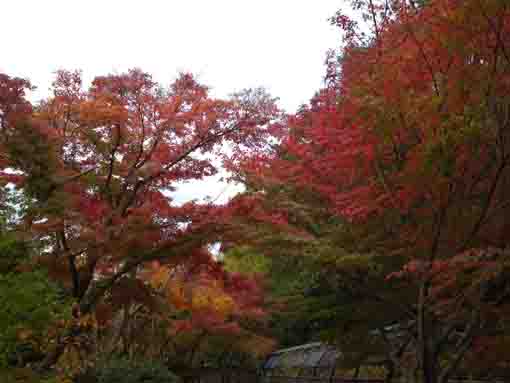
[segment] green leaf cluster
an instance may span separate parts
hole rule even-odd
[[[0,236],[0,305],[1,309],[0,314],[0,367],[16,364],[21,360],[33,357],[37,347],[37,339],[41,338],[50,325],[57,320],[67,318],[70,313],[70,303],[66,298],[62,289],[56,284],[50,281],[46,272],[42,269],[34,269],[30,271],[18,271],[20,265],[27,262],[29,258],[29,248],[27,244],[19,240],[9,233],[5,233]],[[21,342],[17,335],[21,330],[31,335]]]
[[[21,330],[31,331],[34,338],[40,337],[52,322],[69,316],[69,304],[63,296],[61,289],[49,280],[47,275],[42,269],[30,272],[0,274],[0,304],[2,308],[0,315],[0,365],[12,364],[17,354],[30,352],[34,346],[30,342],[24,343],[19,342],[16,335]]]

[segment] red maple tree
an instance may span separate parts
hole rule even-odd
[[[404,312],[402,322],[415,346],[417,366],[425,383],[445,382],[472,348],[472,344],[489,332],[496,312],[503,315],[508,296],[506,288],[495,294],[495,286],[501,284],[506,271],[505,256],[487,257],[505,249],[510,239],[508,185],[510,178],[509,135],[510,45],[505,37],[510,27],[510,11],[507,5],[497,1],[462,1],[431,0],[425,2],[403,1],[354,1],[355,7],[367,22],[364,26],[340,12],[331,20],[343,30],[345,46],[338,56],[333,54],[329,56],[328,86],[297,114],[288,118],[289,134],[277,152],[245,162],[245,170],[269,185],[290,183],[321,195],[332,213],[350,225],[365,227],[365,234],[358,239],[360,250],[404,256],[411,260],[403,275],[412,276],[419,292],[414,305]],[[455,275],[466,275],[466,266],[476,268],[477,278],[469,278],[470,288]],[[447,363],[440,368],[440,358],[446,358]]]
[[[279,115],[274,100],[262,90],[241,92],[226,100],[211,98],[207,86],[201,85],[191,74],[181,74],[170,87],[164,88],[156,83],[149,74],[135,68],[126,73],[96,77],[88,90],[84,90],[80,72],[58,71],[53,86],[53,95],[33,107],[25,98],[25,92],[30,89],[29,81],[0,75],[1,168],[10,170],[0,174],[2,181],[14,183],[26,196],[27,206],[22,211],[18,228],[27,238],[41,242],[39,262],[48,266],[51,275],[67,285],[78,304],[77,314],[85,315],[93,312],[96,305],[123,277],[135,275],[142,265],[155,260],[166,262],[183,261],[218,239],[227,226],[219,218],[227,207],[193,201],[183,204],[176,204],[170,195],[180,183],[203,179],[216,173],[221,165],[220,159],[233,163],[247,154],[265,150],[268,138],[273,136],[271,121]]]

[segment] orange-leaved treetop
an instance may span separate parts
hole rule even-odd
[[[180,360],[183,365],[193,366],[200,362],[199,352],[219,355],[223,352],[242,353],[246,355],[259,356],[271,350],[275,343],[271,339],[260,334],[258,327],[266,323],[267,315],[263,310],[264,300],[262,285],[257,278],[226,272],[221,263],[214,260],[210,253],[198,249],[195,254],[177,267],[169,265],[157,265],[144,276],[156,290],[162,292],[173,312],[186,312],[188,315],[170,321],[168,330],[172,339],[169,343],[175,352],[174,361]]]
[[[274,121],[280,116],[274,100],[262,90],[241,92],[226,100],[211,98],[207,87],[201,85],[191,74],[181,74],[167,89],[160,86],[145,72],[135,69],[126,73],[96,77],[88,90],[84,89],[80,72],[57,71],[52,96],[33,106],[25,99],[25,92],[32,88],[27,80],[0,75],[0,165],[4,171],[0,175],[3,181],[14,183],[26,196],[24,205],[19,207],[18,228],[28,238],[41,242],[39,261],[47,265],[52,275],[64,283],[77,301],[77,313],[88,314],[109,289],[125,276],[134,276],[142,265],[155,260],[163,263],[191,255],[217,240],[225,227],[221,212],[225,207],[209,202],[174,203],[170,194],[179,183],[202,179],[217,173],[221,158],[232,163],[250,153],[263,152],[274,132]]]

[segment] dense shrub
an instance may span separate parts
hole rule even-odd
[[[132,361],[125,358],[114,358],[104,362],[100,363],[93,369],[82,375],[76,379],[76,383],[167,383],[177,383],[181,380],[174,374],[163,364],[157,361],[148,360],[144,361]]]
[[[22,359],[25,363],[30,362],[38,345],[38,338],[43,337],[46,329],[53,321],[67,317],[69,311],[68,306],[62,299],[61,292],[57,286],[50,282],[46,274],[42,271],[32,271],[34,272],[0,274],[0,305],[2,309],[0,316],[0,366],[4,367],[8,364],[17,364],[16,359]]]

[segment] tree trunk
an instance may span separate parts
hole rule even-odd
[[[433,347],[433,343],[431,338],[434,335],[431,326],[430,320],[426,312],[426,301],[428,290],[428,281],[424,280],[421,284],[419,291],[417,313],[418,334],[417,341],[417,350],[418,366],[421,377],[422,383],[438,383],[437,364],[437,356]]]
[[[352,379],[358,379],[361,366],[361,364],[358,364],[356,367],[354,372],[353,375]]]
[[[385,378],[385,383],[391,383],[392,379],[393,380],[395,373],[395,365],[392,361],[388,361],[386,364],[387,372]]]
[[[438,383],[438,379],[437,362],[435,356],[431,354],[431,350],[430,351],[427,346],[427,354],[425,358],[425,363],[421,372],[422,374],[423,383]]]

